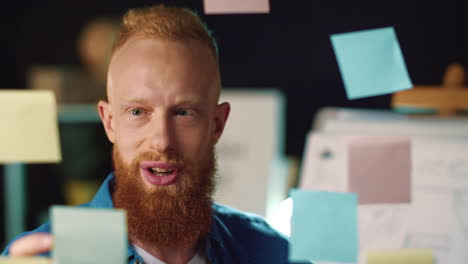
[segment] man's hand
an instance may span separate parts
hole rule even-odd
[[[10,246],[9,253],[10,256],[32,256],[48,252],[52,249],[53,243],[53,238],[51,234],[45,233],[35,233],[23,237],[17,240]]]

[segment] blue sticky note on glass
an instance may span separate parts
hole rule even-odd
[[[402,53],[393,26],[384,28],[367,30],[345,33],[335,34],[331,36],[331,40],[346,91],[348,99],[355,99],[392,93],[402,90],[411,89],[413,85],[410,79]]]
[[[358,256],[358,234],[357,211],[357,195],[353,193],[328,192],[295,190],[291,194],[293,201],[293,212],[291,222],[291,248],[289,257],[291,261],[338,262],[353,263],[357,262]]]
[[[52,228],[52,232],[54,236],[54,246],[52,254],[55,263],[78,264],[122,264],[127,263],[127,229],[126,212],[122,210],[56,206],[51,207]]]

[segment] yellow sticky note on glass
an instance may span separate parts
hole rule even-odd
[[[54,94],[50,91],[14,90],[0,90],[0,105],[3,109],[0,112],[0,163],[12,163],[16,162],[35,163],[54,163],[61,161],[61,153],[59,139],[57,110],[55,98]]]
[[[434,262],[432,251],[428,249],[400,249],[396,250],[373,250],[367,252],[367,264],[433,264]]]
[[[52,259],[43,257],[0,257],[0,264],[53,264],[53,263]]]
[[[52,255],[55,263],[66,264],[122,264],[127,263],[127,235],[126,212],[123,210],[71,207],[61,206],[55,206],[51,208],[52,232],[54,236],[54,245]]]

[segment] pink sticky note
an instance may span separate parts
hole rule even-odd
[[[359,201],[360,204],[388,203],[409,203],[411,199],[411,143],[409,137],[401,136],[353,136],[347,137],[349,180],[348,178],[349,191],[358,193]]]
[[[206,14],[238,14],[242,13],[246,14],[257,13],[269,13],[270,9],[269,0],[204,0],[204,9]]]

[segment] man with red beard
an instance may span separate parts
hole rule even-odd
[[[177,264],[224,263],[288,263],[288,240],[272,229],[259,217],[241,212],[225,206],[213,203],[215,164],[214,147],[223,132],[230,110],[229,103],[218,103],[221,87],[216,44],[197,15],[187,9],[159,6],[131,10],[126,13],[117,39],[114,45],[108,72],[107,89],[108,102],[100,101],[97,106],[108,138],[114,144],[113,157],[115,172],[109,175],[92,201],[82,206],[102,208],[122,208],[127,211],[129,243],[128,252],[128,262],[152,264],[159,263]],[[37,229],[22,235],[5,249],[4,254],[15,256],[34,255],[50,251],[52,247],[52,240],[50,222]]]

